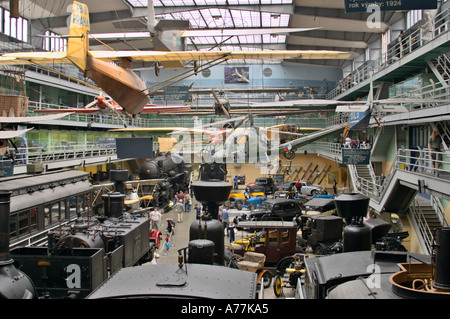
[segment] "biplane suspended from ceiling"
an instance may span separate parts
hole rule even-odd
[[[82,108],[75,108],[53,109],[47,109],[35,110],[35,113],[65,113],[88,114],[95,114],[109,112],[119,114],[129,115],[118,103],[111,99],[111,97],[101,94],[96,96],[93,101]],[[170,113],[188,111],[190,110],[190,107],[186,105],[178,105],[160,106],[153,104],[148,104],[142,109],[141,114],[155,114]]]
[[[188,61],[208,61],[204,65],[195,68],[195,74],[206,64],[210,67],[214,65],[232,59],[262,59],[266,60],[275,59],[350,59],[354,57],[354,53],[338,51],[304,50],[243,51],[174,51],[170,52],[156,51],[91,51],[88,46],[90,26],[88,8],[85,4],[74,1],[70,18],[70,29],[67,47],[67,52],[25,52],[7,53],[0,57],[0,65],[10,65],[68,63],[74,63],[86,76],[91,79],[130,114],[139,114],[150,101],[148,91],[144,81],[137,76],[132,70],[132,62],[156,62],[176,68],[184,67],[183,62]],[[121,63],[120,66],[109,62]]]

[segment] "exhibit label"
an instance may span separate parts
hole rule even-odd
[[[420,0],[388,0],[384,1],[356,0],[345,0],[345,8],[346,12],[366,12],[369,6],[374,5],[378,6],[381,11],[390,11],[405,10],[428,9],[437,9],[437,0],[426,0],[428,1]]]

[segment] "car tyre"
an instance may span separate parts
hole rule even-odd
[[[280,275],[276,275],[273,287],[275,296],[278,297],[280,297],[283,293],[282,281],[282,277]]]

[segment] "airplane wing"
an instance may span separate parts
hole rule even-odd
[[[9,139],[13,138],[18,137],[33,129],[34,128],[30,128],[28,129],[13,131],[0,131],[0,139]]]
[[[342,51],[314,50],[267,50],[258,51],[174,51],[170,52],[162,51],[89,51],[89,55],[95,58],[110,62],[114,62],[124,58],[129,58],[134,61],[143,62],[168,62],[206,60],[212,60],[222,58],[229,60],[232,59],[316,59],[349,59],[354,57],[354,53]]]
[[[0,117],[0,123],[29,123],[33,122],[46,121],[58,119],[68,115],[69,114],[51,114],[53,115],[39,116],[34,116],[14,117]]]
[[[147,113],[145,114],[156,113],[171,113],[181,111],[189,111],[191,110],[189,106],[164,106],[151,105],[144,107],[141,113]],[[93,114],[101,112],[98,108],[69,108],[67,109],[54,109],[36,110],[35,113],[47,114],[66,113],[89,114]],[[123,111],[123,109],[116,108],[118,112]]]
[[[323,138],[327,136],[335,133],[344,129],[343,125],[338,124],[316,132],[312,133],[309,134],[303,137],[298,138],[283,144],[278,147],[279,152],[282,153],[285,151],[285,147],[288,146],[296,149],[300,147],[311,143],[315,141]]]
[[[142,111],[141,113],[172,113],[182,111],[189,111],[192,109],[188,106],[181,105],[179,106],[162,106],[153,105],[149,106],[145,106]]]
[[[252,103],[251,106],[254,107],[292,107],[299,106],[297,107],[315,106],[313,107],[322,106],[335,106],[343,102],[335,100],[315,99],[299,99],[301,100],[296,100],[276,101],[272,102]]]
[[[343,113],[350,112],[365,112],[369,107],[369,105],[365,104],[347,104],[343,105],[339,105],[337,106],[335,111],[338,112],[345,112]]]
[[[250,51],[176,51],[172,52],[160,51],[133,51],[89,51],[88,54],[95,58],[109,62],[117,62],[124,58],[128,58],[138,62],[178,62],[187,61],[210,60],[218,59],[222,58],[227,60],[232,59],[331,59],[349,59],[353,57],[355,53],[342,51],[312,50],[284,50]],[[71,63],[65,52],[18,52],[14,53],[6,53],[0,56],[0,65],[44,64],[55,63]]]
[[[287,34],[295,32],[301,32],[315,30],[321,28],[279,28],[275,29],[271,28],[261,28],[263,29],[255,28],[248,28],[244,29],[215,29],[193,30],[187,30],[182,33],[180,37],[208,37],[215,36],[213,37],[224,36],[231,36],[252,35],[275,34]]]
[[[298,88],[279,88],[273,87],[275,88],[232,88],[220,89],[221,91],[235,93],[294,93],[298,92]],[[189,94],[211,94],[211,89],[189,89]]]
[[[72,62],[67,58],[66,52],[17,52],[15,53],[6,53],[0,56],[0,65],[16,65],[39,64],[62,63],[68,64]]]
[[[86,109],[82,108],[69,108],[67,109],[51,109],[35,110],[34,112],[39,114],[52,114],[71,113],[92,114],[100,112],[98,108],[90,108]],[[66,117],[67,114],[62,115]]]
[[[302,32],[316,30],[321,28],[317,27],[315,28],[261,28],[263,29],[257,28],[229,29],[206,29],[184,30],[180,37],[206,37],[229,36],[252,35],[275,34],[288,34],[298,32]],[[90,34],[89,37],[95,39],[105,40],[116,39],[126,40],[129,39],[133,39],[150,38],[151,36],[150,32],[143,31],[145,32],[124,32],[119,35],[116,33],[106,33]]]
[[[187,129],[183,127],[137,127],[135,128],[126,128],[112,129],[108,131],[115,132],[145,132],[164,133],[176,131],[185,130]]]
[[[381,112],[400,113],[404,113],[408,112],[408,110],[405,106],[400,104],[396,105],[378,104],[380,105],[374,105],[374,109]]]

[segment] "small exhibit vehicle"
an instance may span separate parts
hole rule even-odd
[[[242,228],[242,221],[292,221],[299,218],[302,214],[302,204],[298,200],[294,199],[268,199],[264,201],[260,207],[254,210],[250,211],[246,211],[241,215],[236,217],[236,220],[238,227]]]

